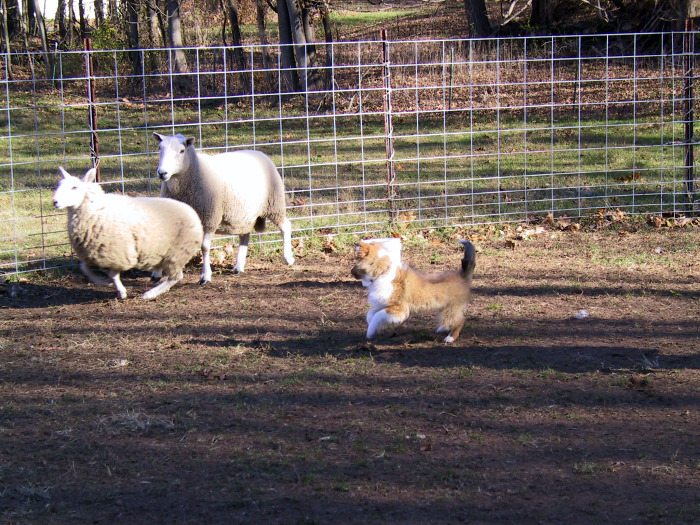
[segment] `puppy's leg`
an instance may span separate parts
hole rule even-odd
[[[371,309],[367,312],[366,317],[366,321],[368,325],[370,324],[372,319],[379,309]]]
[[[385,309],[381,309],[374,314],[368,327],[366,339],[372,339],[386,324],[400,324],[407,318],[409,313],[408,310],[400,308],[393,308],[392,307]]]
[[[461,330],[465,321],[464,315],[461,311],[453,314],[450,324],[449,335],[445,337],[444,342],[447,343],[451,343],[455,341],[459,336]]]

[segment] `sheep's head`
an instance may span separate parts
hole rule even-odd
[[[54,206],[58,209],[70,208],[80,205],[84,198],[88,188],[88,184],[94,181],[96,173],[95,168],[88,170],[82,180],[69,174],[63,167],[58,167],[63,178],[59,182],[53,196],[53,200]]]
[[[160,151],[160,158],[157,173],[161,180],[167,181],[172,177],[187,170],[189,163],[189,157],[186,151],[190,148],[194,148],[194,137],[186,137],[180,134],[172,136],[165,136],[154,132],[153,137],[158,142]]]

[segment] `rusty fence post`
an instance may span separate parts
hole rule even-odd
[[[85,67],[87,83],[87,96],[89,113],[88,120],[91,134],[90,143],[90,148],[93,167],[96,169],[96,182],[100,182],[99,151],[99,144],[98,129],[96,109],[95,82],[92,55],[92,43],[90,38],[84,38],[85,62]]]

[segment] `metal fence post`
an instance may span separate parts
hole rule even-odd
[[[686,19],[685,24],[685,29],[683,41],[684,47],[684,103],[685,149],[686,190],[689,208],[692,212],[695,198],[695,181],[694,136],[694,115],[693,84],[695,43],[695,36],[693,32],[693,19]]]
[[[98,129],[95,100],[96,98],[95,94],[94,75],[92,56],[92,44],[90,38],[84,38],[85,61],[85,65],[87,84],[87,97],[89,108],[88,122],[91,134],[90,144],[90,148],[93,167],[97,170],[95,180],[100,183],[99,150],[99,139],[97,133]]]
[[[388,204],[391,224],[394,224],[396,217],[396,195],[395,180],[394,159],[393,130],[392,112],[391,89],[391,77],[390,62],[386,30],[382,29],[381,34],[382,44],[384,88],[384,115],[386,154],[387,170],[387,180]]]

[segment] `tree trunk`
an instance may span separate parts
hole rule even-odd
[[[307,8],[303,8],[302,12],[303,28],[305,37],[307,58],[309,67],[315,67],[316,63],[316,55],[315,34],[311,14],[311,10]]]
[[[93,4],[94,8],[95,16],[95,23],[96,27],[100,27],[104,21],[104,7],[103,0],[94,0]]]
[[[47,78],[53,78],[54,55],[50,52],[46,27],[43,15],[40,9],[36,9],[34,14],[36,19],[37,27],[40,34],[42,45],[42,50],[44,54],[46,71],[47,71]]]
[[[269,68],[270,59],[268,46],[266,47],[268,43],[265,31],[266,1],[264,0],[256,0],[256,15],[259,38],[262,45],[262,56],[263,68],[267,71]]]
[[[225,8],[227,12],[229,21],[231,28],[234,49],[233,49],[235,61],[239,70],[243,72],[246,68],[246,61],[242,49],[242,39],[240,30],[238,10],[235,0],[225,0]]]
[[[11,38],[17,36],[21,31],[21,13],[19,9],[18,0],[3,0],[3,19],[7,19],[6,26],[7,33]]]
[[[149,2],[147,4],[149,27],[149,39],[152,47],[164,47],[166,44],[166,35],[160,13],[160,9],[158,5],[158,0],[153,3]],[[161,39],[159,44],[158,40],[159,35]]]
[[[332,72],[331,70],[333,49],[332,44],[333,40],[331,23],[327,0],[321,0],[319,8],[324,30],[324,34],[326,45],[326,60],[325,65],[326,69],[325,80],[324,79],[326,89],[330,89],[330,85]]]
[[[155,16],[157,23],[157,27],[160,33],[161,39],[161,46],[166,48],[168,40],[166,26],[165,22],[162,15],[163,11],[160,5],[160,0],[155,0],[155,4],[154,8]]]
[[[292,35],[290,23],[290,17],[287,5],[286,0],[279,0],[277,4],[279,32],[281,64],[288,89],[295,91],[299,91],[299,83],[296,69],[296,61],[295,61]]]
[[[127,0],[127,32],[129,47],[132,51],[130,55],[133,70],[133,74],[138,76],[142,74],[142,68],[139,36],[138,23],[139,19],[138,4],[138,0]]]
[[[467,19],[469,26],[469,37],[488,37],[492,33],[486,11],[485,0],[465,0],[465,7]]]
[[[25,21],[25,25],[27,29],[27,36],[34,35],[36,34],[36,28],[35,17],[36,7],[35,0],[24,0],[23,5],[24,11],[23,13]]]
[[[7,0],[2,0],[3,33],[5,44],[5,52],[7,53],[5,66],[6,66],[7,77],[9,80],[13,80],[11,65],[11,59],[10,55],[11,51],[11,43],[9,30],[8,23],[8,19]]]
[[[117,18],[118,14],[117,7],[117,0],[108,0],[108,14],[109,18],[113,20]]]
[[[60,41],[62,46],[64,43],[67,35],[65,13],[66,7],[65,0],[58,0],[56,13],[54,20],[54,29],[58,31]]]
[[[78,9],[79,17],[80,31],[81,39],[87,37],[87,30],[85,16],[85,12],[83,0],[78,0]]]
[[[532,4],[530,22],[532,26],[547,26],[553,24],[553,9],[552,0],[532,0]]]
[[[175,48],[175,70],[178,72],[188,72],[188,67],[185,54],[182,49],[183,43],[179,10],[179,0],[167,0],[166,6],[166,10],[168,18],[168,34],[170,45]]]
[[[291,35],[293,41],[297,64],[300,69],[299,76],[301,83],[301,87],[305,92],[308,86],[309,60],[307,52],[307,44],[302,11],[299,0],[286,0],[287,11],[289,18],[289,23]],[[283,2],[283,0],[278,0],[278,9]]]
[[[67,4],[68,10],[68,25],[67,29],[68,33],[68,40],[69,48],[73,49],[74,39],[75,14],[73,7],[73,0],[68,0]]]

